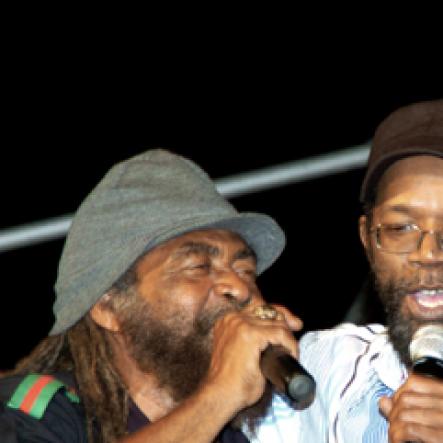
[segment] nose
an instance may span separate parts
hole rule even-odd
[[[415,252],[411,254],[411,261],[417,263],[423,264],[424,265],[443,264],[443,252],[440,239],[441,233],[430,230],[431,231],[424,231],[422,235],[421,241],[418,248]]]
[[[246,306],[251,300],[254,292],[249,284],[238,275],[235,271],[229,270],[218,270],[213,287],[213,291],[216,296],[225,298],[232,302],[236,303],[241,307]]]

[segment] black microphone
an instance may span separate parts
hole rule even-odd
[[[314,379],[303,367],[298,361],[288,354],[287,350],[281,346],[269,345],[261,355],[260,366],[262,372],[266,379],[274,385],[278,392],[287,398],[293,408],[298,410],[307,408],[314,400],[316,388],[316,384]]]
[[[409,349],[413,372],[427,376],[434,377],[443,380],[443,325],[437,324],[429,324],[419,328],[414,334],[410,344]]]

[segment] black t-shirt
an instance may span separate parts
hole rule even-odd
[[[73,402],[66,394],[65,388],[59,389],[51,398],[41,418],[35,418],[19,409],[15,409],[8,406],[8,401],[17,389],[23,377],[0,378],[0,443],[88,443],[86,431],[84,410],[81,403]],[[128,432],[131,433],[149,424],[149,420],[132,401],[129,408],[128,425]],[[219,442],[224,443],[248,443],[247,438],[239,431],[228,426],[219,434]],[[72,378],[64,374],[56,376],[68,386],[72,386]]]

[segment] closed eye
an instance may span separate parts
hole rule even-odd
[[[257,276],[256,274],[256,270],[254,269],[247,268],[243,269],[237,269],[236,271],[239,275],[251,280],[255,280]]]
[[[191,270],[206,270],[210,269],[211,266],[210,263],[205,262],[203,263],[199,263],[191,264],[184,269]]]

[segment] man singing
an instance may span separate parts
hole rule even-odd
[[[242,443],[249,441],[241,429],[253,435],[262,422],[273,397],[260,368],[261,353],[270,345],[281,345],[292,357],[297,357],[297,346],[291,331],[300,329],[302,323],[284,308],[265,305],[256,283],[256,276],[269,267],[280,254],[285,244],[284,234],[274,220],[265,215],[237,212],[216,190],[214,184],[200,168],[190,161],[164,150],[151,150],[114,166],[85,200],[77,211],[63,250],[56,284],[55,325],[50,333],[27,358],[23,359],[9,376],[0,380],[0,434],[2,443],[34,442],[63,443],[95,442]]]

